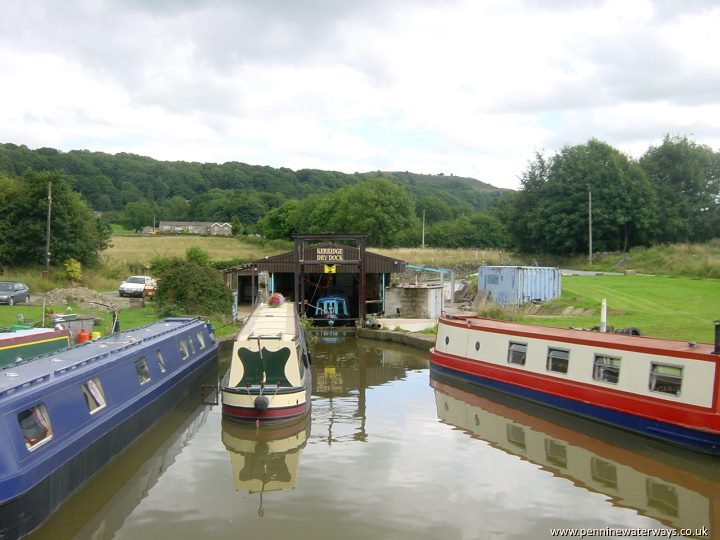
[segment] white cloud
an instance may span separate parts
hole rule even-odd
[[[710,1],[669,2],[665,0],[507,1],[328,1],[256,3],[221,0],[154,1],[72,0],[65,2],[7,0],[0,23],[0,141],[39,147],[135,152],[156,158],[223,162],[231,160],[295,168],[312,167],[350,172],[394,169],[471,176],[502,187],[513,187],[536,149],[549,152],[596,137],[636,157],[668,133],[686,135],[715,148],[720,147],[720,67],[718,61],[720,10]]]

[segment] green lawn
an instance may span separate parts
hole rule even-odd
[[[589,316],[523,316],[519,319],[529,323],[565,327],[571,326],[588,328],[600,324],[600,308],[603,297],[607,300],[608,323],[616,328],[633,326],[641,330],[643,335],[711,343],[714,339],[714,321],[720,318],[720,280],[629,275],[617,276],[602,275],[598,276],[562,276],[562,297],[549,304],[558,308],[564,305],[596,309],[596,314]]]
[[[0,329],[9,328],[19,322],[19,318],[23,320],[26,325],[41,326],[43,318],[42,306],[36,305],[21,304],[12,306],[0,305]],[[147,306],[140,308],[120,309],[119,318],[121,330],[129,329],[145,325],[155,321],[159,318],[153,306]],[[70,311],[83,316],[91,316],[102,319],[101,323],[95,326],[95,330],[104,335],[110,332],[111,326],[111,316],[107,311],[76,309]],[[234,335],[240,327],[236,324],[229,324],[224,321],[209,320],[216,330],[216,336]],[[51,306],[52,312],[56,314],[66,313],[66,308],[62,306]],[[45,319],[45,327],[52,327],[51,316],[47,315]]]

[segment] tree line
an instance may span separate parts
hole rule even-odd
[[[293,170],[235,162],[222,163],[168,162],[127,153],[111,154],[81,150],[63,152],[50,148],[31,149],[13,144],[0,144],[0,173],[19,178],[28,170],[63,172],[73,190],[81,194],[93,210],[101,212],[114,222],[123,222],[129,227],[137,230],[156,221],[208,221],[233,222],[248,232],[254,232],[257,221],[269,211],[291,200],[300,200],[312,195],[333,193],[341,188],[358,184],[372,178],[385,178],[405,187],[410,194],[419,200],[426,199],[431,208],[438,204],[438,211],[452,216],[491,207],[504,191],[474,179],[442,175],[424,175],[407,172],[370,172],[350,174],[312,169]]]
[[[501,214],[513,246],[522,251],[572,255],[589,251],[591,229],[593,249],[599,251],[625,251],[634,246],[681,242],[700,243],[717,237],[720,225],[720,153],[687,138],[666,136],[661,144],[649,148],[639,160],[633,160],[608,144],[594,139],[583,145],[567,146],[550,158],[538,153],[521,176],[521,189],[502,202]]]
[[[455,213],[434,196],[409,198],[402,187],[376,180],[325,195],[318,195],[287,203],[265,214],[257,228],[268,238],[289,238],[293,233],[325,231],[329,228],[344,232],[354,229],[368,232],[373,244],[415,246],[421,243],[421,227],[418,222],[421,210],[426,219],[425,244],[434,247],[483,247],[510,248],[526,253],[572,255],[589,252],[591,241],[594,251],[626,251],[632,247],[674,242],[704,242],[716,237],[720,228],[720,153],[687,138],[666,136],[660,145],[651,147],[639,160],[634,160],[606,143],[593,139],[582,145],[566,146],[551,157],[538,152],[521,176],[521,190],[503,194],[492,208]],[[393,216],[394,224],[385,223],[380,216]]]
[[[651,147],[636,161],[606,143],[593,139],[582,145],[566,146],[550,157],[538,152],[521,174],[519,191],[501,190],[475,180],[451,176],[380,172],[347,174],[326,171],[278,169],[229,162],[223,165],[158,161],[128,154],[112,155],[79,151],[63,153],[50,149],[31,150],[13,145],[0,145],[0,255],[0,264],[41,263],[44,256],[44,193],[50,180],[66,204],[53,218],[53,228],[63,232],[51,248],[58,261],[70,256],[89,265],[109,240],[108,221],[121,222],[137,230],[156,221],[232,221],[235,232],[258,232],[270,239],[290,239],[294,233],[367,233],[369,245],[380,247],[409,246],[492,248],[508,248],[528,253],[570,255],[588,252],[591,235],[594,251],[621,251],[636,246],[675,242],[703,242],[716,237],[720,221],[720,153],[685,137],[666,136],[660,145]],[[90,210],[104,210],[101,221]]]

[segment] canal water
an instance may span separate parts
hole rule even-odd
[[[311,418],[280,429],[239,425],[222,419],[219,405],[204,404],[196,397],[186,400],[98,475],[33,535],[32,539],[279,539],[312,540],[397,539],[552,539],[554,528],[595,529],[594,535],[613,538],[645,531],[647,536],[666,528],[689,529],[700,538],[712,538],[720,517],[720,460],[657,445],[641,438],[499,396],[429,380],[428,352],[373,340],[346,338],[330,333],[315,345],[313,359],[314,388]],[[228,358],[221,358],[219,372],[223,373]]]

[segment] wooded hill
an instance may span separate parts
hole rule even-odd
[[[52,148],[30,149],[24,145],[0,144],[0,174],[18,178],[29,169],[36,171],[61,171],[68,179],[73,189],[82,195],[93,209],[99,211],[121,211],[130,203],[145,199],[158,207],[162,218],[169,220],[230,220],[231,216],[214,215],[207,208],[208,193],[212,192],[212,199],[220,199],[241,193],[251,206],[240,213],[242,222],[249,223],[290,199],[303,199],[309,195],[333,193],[340,188],[362,182],[368,179],[381,177],[403,186],[417,199],[436,198],[450,206],[457,214],[489,208],[506,191],[471,178],[440,175],[425,175],[408,172],[383,172],[377,171],[351,174],[313,169],[294,170],[234,162],[220,164],[176,161],[168,162],[128,153],[112,154],[82,150],[62,152]],[[172,215],[172,205],[162,205],[174,198],[181,198],[189,203],[189,211],[181,215]]]
[[[160,220],[231,222],[234,234],[259,233],[267,239],[290,239],[294,233],[364,233],[372,247],[410,246],[508,248],[527,253],[562,255],[619,251],[662,243],[703,243],[717,237],[720,226],[720,152],[685,137],[667,135],[636,161],[603,141],[591,138],[586,144],[566,146],[554,155],[537,154],[520,177],[521,190],[502,190],[470,178],[381,171],[347,174],[339,172],[305,169],[299,171],[233,162],[221,164],[160,161],[138,155],[79,151],[61,152],[48,148],[34,150],[11,144],[0,144],[0,204],[5,200],[4,215],[0,215],[0,231],[18,229],[17,216],[24,216],[23,200],[43,211],[37,194],[55,177],[93,209],[103,211],[103,221],[118,223],[137,231]],[[38,227],[36,242],[39,246],[44,220],[37,219],[23,228]],[[104,224],[95,236],[103,244]]]

